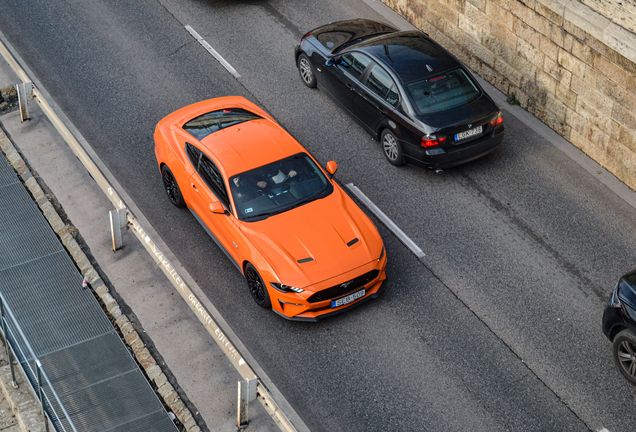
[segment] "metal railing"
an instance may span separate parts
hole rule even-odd
[[[0,291],[0,317],[2,333],[11,370],[12,384],[17,389],[12,353],[17,360],[40,404],[42,414],[45,416],[45,423],[46,431],[49,432],[49,423],[53,424],[54,429],[58,432],[78,432],[75,426],[48,377],[28,340],[10,308],[3,294]],[[59,408],[57,410],[52,402],[56,403]],[[53,398],[48,395],[47,390]]]

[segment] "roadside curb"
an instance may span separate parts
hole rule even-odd
[[[36,179],[31,172],[13,143],[0,128],[0,149],[9,163],[18,175],[56,234],[98,298],[103,303],[103,307],[117,327],[149,381],[153,383],[157,394],[182,425],[182,430],[189,432],[201,432],[201,428],[197,424],[195,418],[182,400],[177,391],[169,382],[168,378],[146,346],[130,320],[123,312],[119,304],[110,292],[108,288],[75,238],[77,231],[72,225],[66,225]]]

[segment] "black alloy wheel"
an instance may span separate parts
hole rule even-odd
[[[385,129],[382,133],[380,139],[385,157],[392,165],[399,166],[404,164],[404,159],[401,147],[395,135],[389,130]]]
[[[257,304],[266,309],[271,309],[271,301],[266,287],[256,268],[251,263],[247,263],[245,270],[245,275],[250,293]]]
[[[309,59],[306,54],[301,54],[298,59],[298,68],[300,76],[303,82],[307,87],[311,88],[315,88],[317,85],[316,77],[312,66]]]
[[[177,182],[173,174],[166,164],[161,169],[162,174],[162,178],[165,190],[168,197],[172,204],[178,208],[182,208],[186,206],[185,202]]]
[[[631,330],[624,330],[615,337],[613,343],[613,347],[615,362],[623,376],[632,384],[636,384],[636,336]]]

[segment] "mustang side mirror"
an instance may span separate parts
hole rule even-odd
[[[329,177],[332,178],[336,171],[337,171],[338,167],[337,163],[334,161],[329,161],[326,166],[326,169],[329,174]]]
[[[335,62],[333,58],[330,58],[326,61],[325,66],[329,67],[333,65],[334,65]]]
[[[210,209],[211,212],[217,214],[223,214],[227,213],[223,205],[220,201],[215,201],[217,202],[214,202],[209,205]]]

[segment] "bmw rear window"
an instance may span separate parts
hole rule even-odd
[[[477,86],[462,68],[458,68],[442,74],[411,83],[406,86],[407,92],[413,101],[419,114],[429,114],[447,110],[470,103],[480,96],[481,92]]]
[[[217,131],[243,122],[261,118],[261,117],[242,108],[229,108],[207,113],[188,121],[182,128],[200,141],[207,136]]]

